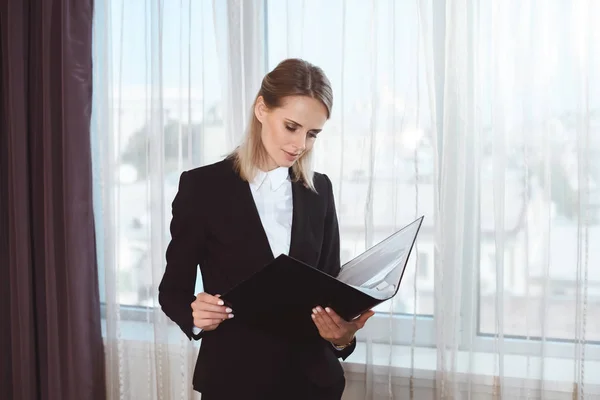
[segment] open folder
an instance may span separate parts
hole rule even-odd
[[[335,278],[315,268],[288,256],[282,254],[262,269],[221,296],[225,303],[234,310],[235,318],[261,329],[277,334],[292,336],[314,336],[318,333],[311,317],[312,309],[317,306],[329,307],[346,320],[351,320],[366,311],[396,295],[424,217],[422,216],[342,266],[340,274]]]

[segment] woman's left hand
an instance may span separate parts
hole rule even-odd
[[[370,310],[362,314],[352,321],[346,321],[329,308],[315,307],[311,316],[321,336],[322,337],[337,346],[343,346],[349,344],[353,339],[357,331],[363,327],[368,319],[375,314]]]

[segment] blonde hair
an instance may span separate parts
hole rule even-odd
[[[228,156],[234,161],[234,166],[241,178],[247,181],[252,181],[256,175],[259,166],[267,163],[268,155],[261,138],[262,125],[255,115],[254,110],[257,101],[261,96],[267,108],[273,109],[281,106],[285,97],[292,96],[308,96],[318,100],[324,105],[327,111],[327,118],[330,118],[333,101],[333,95],[330,82],[321,68],[301,59],[288,59],[281,62],[263,78],[259,91],[253,103],[251,111],[251,119],[246,132],[245,138],[241,145]],[[312,149],[302,154],[292,167],[292,179],[315,191],[311,158]]]

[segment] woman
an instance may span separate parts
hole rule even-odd
[[[222,162],[185,172],[181,175],[178,192],[173,203],[171,229],[172,239],[166,253],[167,265],[159,290],[159,300],[163,310],[189,337],[202,340],[193,380],[194,389],[202,393],[202,400],[225,399],[332,400],[341,398],[346,383],[339,359],[348,357],[355,348],[355,334],[374,313],[370,311],[350,322],[342,320],[333,310],[316,307],[311,315],[320,335],[313,340],[300,340],[291,335],[271,335],[253,328],[234,318],[235,312],[224,305],[218,296],[253,274],[283,252],[336,277],[340,270],[339,233],[331,182],[326,175],[312,172],[310,168],[311,151],[319,133],[330,116],[332,104],[332,91],[329,81],[320,68],[298,59],[289,59],[282,62],[264,78],[253,107],[253,116],[244,143]],[[197,265],[201,270],[205,291],[194,297]]]

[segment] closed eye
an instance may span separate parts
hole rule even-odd
[[[287,130],[292,133],[296,132],[299,128],[302,128],[302,125],[299,124],[294,121],[290,120],[287,120],[284,125],[286,130]],[[312,139],[316,139],[318,134],[321,130],[319,129],[314,129],[307,132],[307,136]]]

